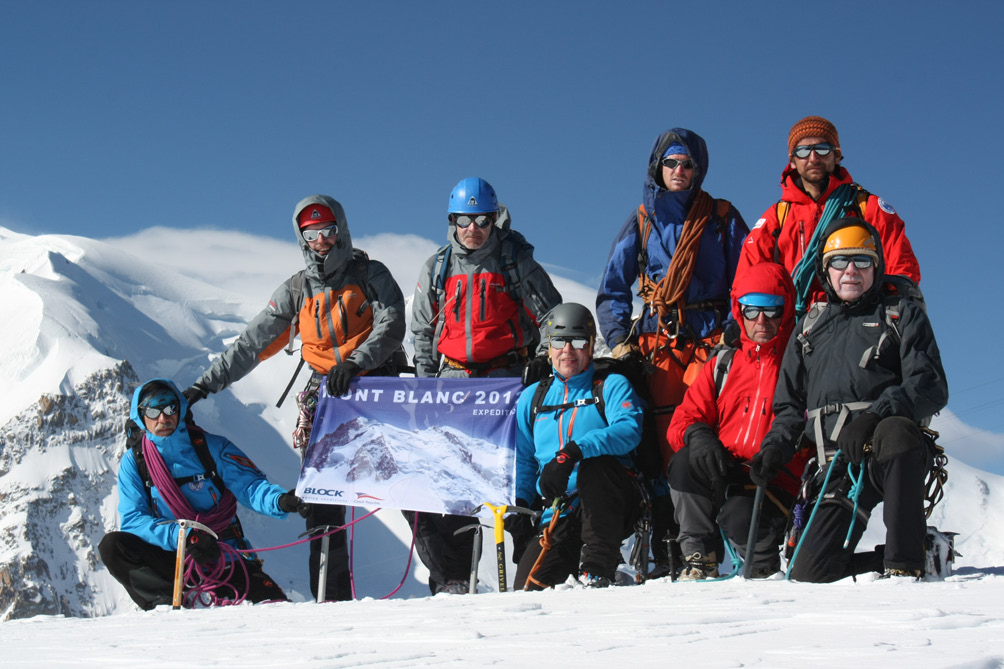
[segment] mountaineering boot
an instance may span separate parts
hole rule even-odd
[[[441,593],[456,594],[468,594],[470,585],[469,580],[451,579],[437,588],[437,594]]]
[[[609,587],[612,583],[611,579],[603,576],[599,576],[584,572],[578,579],[581,584],[588,588],[604,588]]]
[[[883,573],[879,578],[881,579],[898,578],[912,578],[913,580],[920,581],[923,576],[923,571],[920,569],[908,569],[886,568]]]
[[[715,551],[711,551],[705,556],[698,552],[686,556],[684,560],[683,570],[680,575],[680,580],[702,580],[710,578],[715,578],[719,577],[717,556]]]

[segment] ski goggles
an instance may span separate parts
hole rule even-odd
[[[668,157],[662,159],[661,164],[666,167],[672,170],[679,166],[686,170],[690,170],[694,168],[695,164],[693,160],[688,158],[689,159],[680,160]]]
[[[166,416],[170,417],[178,413],[180,407],[177,403],[172,403],[167,405],[156,407],[149,406],[145,407],[141,407],[142,414],[147,418],[155,421],[162,413]]]
[[[322,236],[327,239],[337,234],[338,230],[338,226],[337,223],[324,228],[318,229],[302,230],[301,235],[306,242],[313,242]]]
[[[872,267],[875,261],[870,255],[857,255],[853,256],[837,255],[830,258],[828,262],[828,266],[838,270],[845,270],[852,262],[857,269],[862,270]]]
[[[494,224],[495,220],[495,214],[483,214],[472,216],[457,214],[451,214],[451,219],[460,229],[465,229],[474,224],[479,228],[484,229]]]
[[[766,306],[740,305],[743,317],[749,320],[753,321],[757,320],[761,313],[768,319],[775,319],[779,318],[783,315],[784,311],[783,305],[779,306]]]
[[[571,344],[573,349],[580,350],[586,349],[590,342],[590,338],[574,337],[553,336],[549,338],[550,348],[557,350],[563,349],[567,344]]]
[[[810,145],[804,145],[796,146],[792,153],[796,157],[802,159],[808,158],[813,151],[820,157],[829,155],[834,148],[830,143],[821,143],[820,144]]]

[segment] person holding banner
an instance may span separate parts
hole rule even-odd
[[[167,379],[153,379],[134,391],[130,413],[134,429],[142,430],[134,446],[122,456],[118,476],[120,531],[107,533],[99,545],[100,558],[138,606],[146,611],[172,602],[180,527],[170,519],[197,521],[217,534],[191,528],[184,539],[188,561],[197,563],[201,574],[226,573],[223,564],[229,565],[229,579],[204,578],[200,588],[218,599],[247,599],[253,602],[287,599],[281,588],[262,570],[260,561],[251,554],[238,555],[230,549],[250,549],[236,514],[237,502],[268,517],[283,518],[290,512],[307,513],[310,505],[266,479],[246,455],[225,437],[207,433],[178,419],[185,415],[189,405],[175,385]],[[235,568],[236,560],[244,569]]]
[[[487,377],[520,377],[526,363],[534,357],[539,343],[539,325],[544,315],[562,299],[547,273],[532,256],[533,247],[511,225],[508,209],[499,203],[491,184],[481,178],[464,178],[452,190],[448,210],[448,243],[425,262],[414,296],[411,328],[415,337],[414,363],[418,377],[482,378]],[[455,534],[457,530],[471,523],[468,517],[418,513],[416,543],[420,557],[430,572],[430,592],[468,593],[469,567],[474,538],[471,533]]]
[[[517,404],[516,504],[525,508],[539,493],[551,507],[542,514],[540,527],[534,527],[528,515],[512,515],[506,524],[516,543],[546,526],[548,549],[543,548],[544,542],[531,542],[517,559],[516,589],[542,589],[565,581],[570,575],[589,587],[606,587],[615,582],[622,541],[633,533],[636,522],[643,509],[643,491],[631,455],[642,437],[642,405],[626,377],[612,373],[602,380],[594,379],[592,356],[597,329],[591,312],[581,304],[565,303],[553,308],[541,330],[549,347],[553,377],[526,387]],[[534,401],[540,383],[549,383],[540,406]],[[516,545],[515,559],[522,546]]]
[[[408,363],[402,345],[405,332],[405,307],[403,294],[387,267],[353,246],[346,216],[340,203],[327,195],[312,195],[301,200],[294,209],[292,223],[306,266],[277,288],[265,309],[256,316],[237,339],[184,394],[191,404],[240,380],[265,359],[285,348],[291,356],[295,337],[300,334],[302,363],[307,362],[312,372],[305,388],[297,396],[299,415],[292,445],[304,455],[310,437],[320,384],[325,383],[330,396],[343,396],[355,375],[394,375]],[[353,599],[345,531],[333,535],[324,599],[344,601]],[[315,504],[307,521],[307,529],[342,526],[346,522],[344,505]],[[312,595],[317,597],[321,542],[310,543],[309,571]]]

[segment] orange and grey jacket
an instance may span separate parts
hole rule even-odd
[[[293,214],[294,231],[306,261],[306,269],[296,273],[277,288],[266,307],[252,320],[234,343],[211,366],[196,383],[211,393],[218,392],[246,375],[260,362],[281,350],[298,334],[302,340],[301,355],[315,372],[324,374],[339,363],[350,360],[365,371],[379,367],[401,348],[405,332],[404,297],[386,266],[353,249],[345,212],[338,202],[324,195],[306,197],[298,203]],[[300,234],[297,216],[303,208],[316,203],[324,204],[335,212],[339,226],[336,244],[326,256],[320,256],[310,249]]]

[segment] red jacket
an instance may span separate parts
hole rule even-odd
[[[732,312],[741,329],[740,347],[733,357],[730,370],[719,396],[715,390],[714,365],[710,362],[704,366],[698,378],[689,388],[682,403],[676,409],[667,432],[667,439],[675,451],[683,448],[685,430],[697,421],[714,427],[725,448],[741,461],[748,461],[759,451],[761,440],[770,427],[773,417],[772,406],[775,387],[785,347],[794,327],[794,287],[788,273],[776,263],[760,263],[737,277],[732,289]],[[764,344],[757,344],[747,337],[737,299],[751,291],[785,296],[786,309],[779,332],[772,340]],[[802,451],[787,467],[793,476],[782,473],[774,482],[795,495],[808,454]]]
[[[797,172],[789,165],[782,174],[782,200],[791,203],[783,223],[779,228],[776,205],[772,205],[756,223],[744,242],[736,273],[738,277],[751,266],[761,262],[778,262],[792,273],[807,247],[829,197],[841,185],[854,182],[847,170],[839,166],[829,182],[829,186],[818,203],[796,184]],[[864,219],[879,232],[886,264],[886,273],[905,276],[920,284],[920,267],[906,236],[904,223],[889,204],[875,195],[869,195],[865,205]],[[816,283],[811,301],[816,301],[825,295]],[[855,211],[848,215],[857,215]]]

